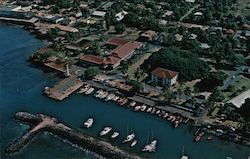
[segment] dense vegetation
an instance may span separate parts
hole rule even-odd
[[[202,78],[201,81],[202,82],[197,83],[196,86],[200,91],[211,91],[218,86],[221,86],[222,85],[224,80],[225,80],[225,73],[221,72],[210,72],[209,71],[208,76]]]
[[[158,52],[153,54],[143,65],[144,69],[148,70],[146,71],[151,71],[157,67],[167,68],[168,69],[177,71],[181,74],[179,74],[180,80],[191,80],[199,78],[206,77],[208,74],[209,70],[209,66],[204,62],[199,59],[197,55],[196,55],[191,52],[179,49],[180,48],[165,48],[167,49],[162,49]]]
[[[86,80],[87,79],[88,80],[92,79],[97,75],[101,73],[101,70],[97,67],[89,67],[85,72],[84,76]]]

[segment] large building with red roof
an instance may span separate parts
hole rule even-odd
[[[92,65],[104,68],[110,67],[108,68],[114,68],[120,65],[120,62],[124,60],[129,59],[134,53],[134,52],[142,46],[142,43],[135,41],[130,41],[124,40],[120,38],[112,37],[114,38],[111,38],[106,41],[106,45],[110,45],[114,46],[114,48],[109,54],[107,57],[103,57],[92,55],[85,55],[80,58],[80,62],[83,64],[88,65]]]
[[[152,82],[161,83],[163,85],[171,86],[175,84],[177,81],[178,75],[179,73],[174,71],[163,68],[157,67],[159,68],[154,69],[151,73],[151,80]]]

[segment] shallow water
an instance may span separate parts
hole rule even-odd
[[[94,127],[87,131],[90,135],[98,136],[98,134],[104,126],[111,126],[121,134],[117,140],[111,142],[124,148],[129,149],[127,145],[121,145],[120,143],[125,137],[129,126],[130,132],[135,132],[139,141],[135,148],[129,150],[140,154],[140,149],[146,144],[148,139],[152,137],[158,140],[157,152],[149,155],[147,153],[148,158],[167,159],[175,159],[180,158],[182,147],[185,147],[185,152],[193,159],[222,159],[230,156],[235,159],[246,159],[250,154],[250,150],[246,147],[227,141],[216,138],[211,141],[207,141],[203,140],[198,143],[193,142],[194,135],[194,130],[188,125],[182,125],[174,130],[168,122],[144,113],[138,113],[111,103],[106,103],[98,100],[90,96],[86,96],[75,94],[61,102],[50,99],[42,95],[43,86],[51,86],[59,80],[53,73],[46,73],[37,68],[33,65],[26,61],[32,53],[43,46],[43,43],[28,32],[19,27],[0,24],[0,80],[1,78],[0,87],[1,131],[1,151],[16,138],[25,132],[29,127],[12,119],[16,112],[24,110],[33,113],[42,113],[54,116],[72,127],[79,128],[85,119],[91,116],[95,118]],[[46,133],[39,136],[21,152],[12,156],[5,156],[2,153],[2,158],[25,159],[70,159],[81,159],[83,158],[90,159],[94,157],[83,150],[75,148],[50,134]],[[105,139],[109,140],[108,135]]]

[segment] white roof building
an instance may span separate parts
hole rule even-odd
[[[102,11],[94,11],[92,15],[95,16],[100,17],[104,17],[106,14],[106,12]]]
[[[124,19],[125,15],[127,15],[129,13],[123,10],[122,11],[116,14],[115,17],[117,21],[122,21],[120,20]]]

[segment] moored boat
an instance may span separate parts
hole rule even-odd
[[[141,106],[136,106],[134,109],[134,111],[139,111],[137,110],[141,109]]]
[[[130,103],[129,106],[134,107],[136,104],[136,102],[134,101]]]
[[[94,89],[95,88],[91,87],[84,93],[87,95],[91,94],[94,90]]]
[[[111,136],[112,139],[117,138],[119,136],[119,132],[114,132]]]
[[[111,127],[106,127],[100,132],[100,136],[103,136],[109,133],[112,129]]]
[[[147,110],[147,112],[151,112],[152,111],[152,107],[149,107]]]
[[[116,101],[121,97],[117,96],[116,96],[111,100]]]
[[[109,101],[113,99],[115,96],[115,94],[111,93],[109,95],[108,94],[105,100],[105,101]]]
[[[89,128],[93,125],[94,119],[93,118],[89,118],[86,122],[85,121],[83,125],[85,128]]]
[[[145,104],[143,104],[140,109],[142,110],[140,111],[145,111],[147,107]]]
[[[130,142],[131,141],[135,138],[135,134],[133,133],[129,135],[128,135],[125,140],[122,141],[122,143]]]
[[[157,140],[153,140],[150,144],[146,145],[142,150],[144,152],[155,152],[156,148]]]
[[[130,146],[133,147],[137,144],[137,140],[134,140],[131,144]]]
[[[123,98],[125,99],[119,104],[121,105],[125,105],[127,103],[128,99],[127,98]]]

